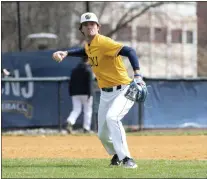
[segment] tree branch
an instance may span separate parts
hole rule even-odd
[[[130,8],[121,18],[118,22],[117,25],[118,28],[126,18],[130,12],[131,13],[134,9],[135,11],[135,8]]]
[[[148,11],[149,9],[157,7],[162,5],[166,3],[167,2],[158,2],[147,6],[143,9],[137,14],[133,16],[128,20],[122,24],[117,24],[117,26],[111,31],[105,36],[107,36],[111,37],[115,32],[124,27],[128,25],[128,23],[132,22],[133,20],[139,17]]]
[[[100,22],[101,20],[101,18],[105,9],[107,6],[107,2],[103,2],[100,12],[98,18]]]
[[[72,13],[73,11],[75,15],[79,17],[82,15],[81,12],[77,11],[79,10],[73,9],[72,8]]]

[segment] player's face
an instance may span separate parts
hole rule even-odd
[[[96,36],[94,35],[98,34],[99,28],[99,27],[96,22],[85,22],[83,23],[82,24],[82,31],[86,37]]]

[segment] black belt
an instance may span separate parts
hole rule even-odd
[[[108,87],[110,88],[102,88],[101,87],[102,91],[109,92],[113,92],[114,88],[113,90],[113,87]],[[119,85],[115,87],[117,88],[114,90],[118,90],[122,88],[122,87],[123,86]]]

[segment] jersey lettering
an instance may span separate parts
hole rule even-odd
[[[98,57],[96,56],[94,57],[88,57],[91,62],[90,64],[92,67],[96,66],[97,68],[98,64]]]

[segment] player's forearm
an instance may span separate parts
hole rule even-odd
[[[125,46],[120,50],[119,55],[120,55],[128,57],[129,60],[133,69],[135,74],[140,74],[140,71],[139,62],[138,58],[134,49],[126,46]]]
[[[66,51],[67,52],[67,56],[73,56],[80,57],[84,57],[88,55],[85,53],[85,49],[83,48],[79,48],[81,47],[77,48],[79,47],[75,48],[72,48]]]

